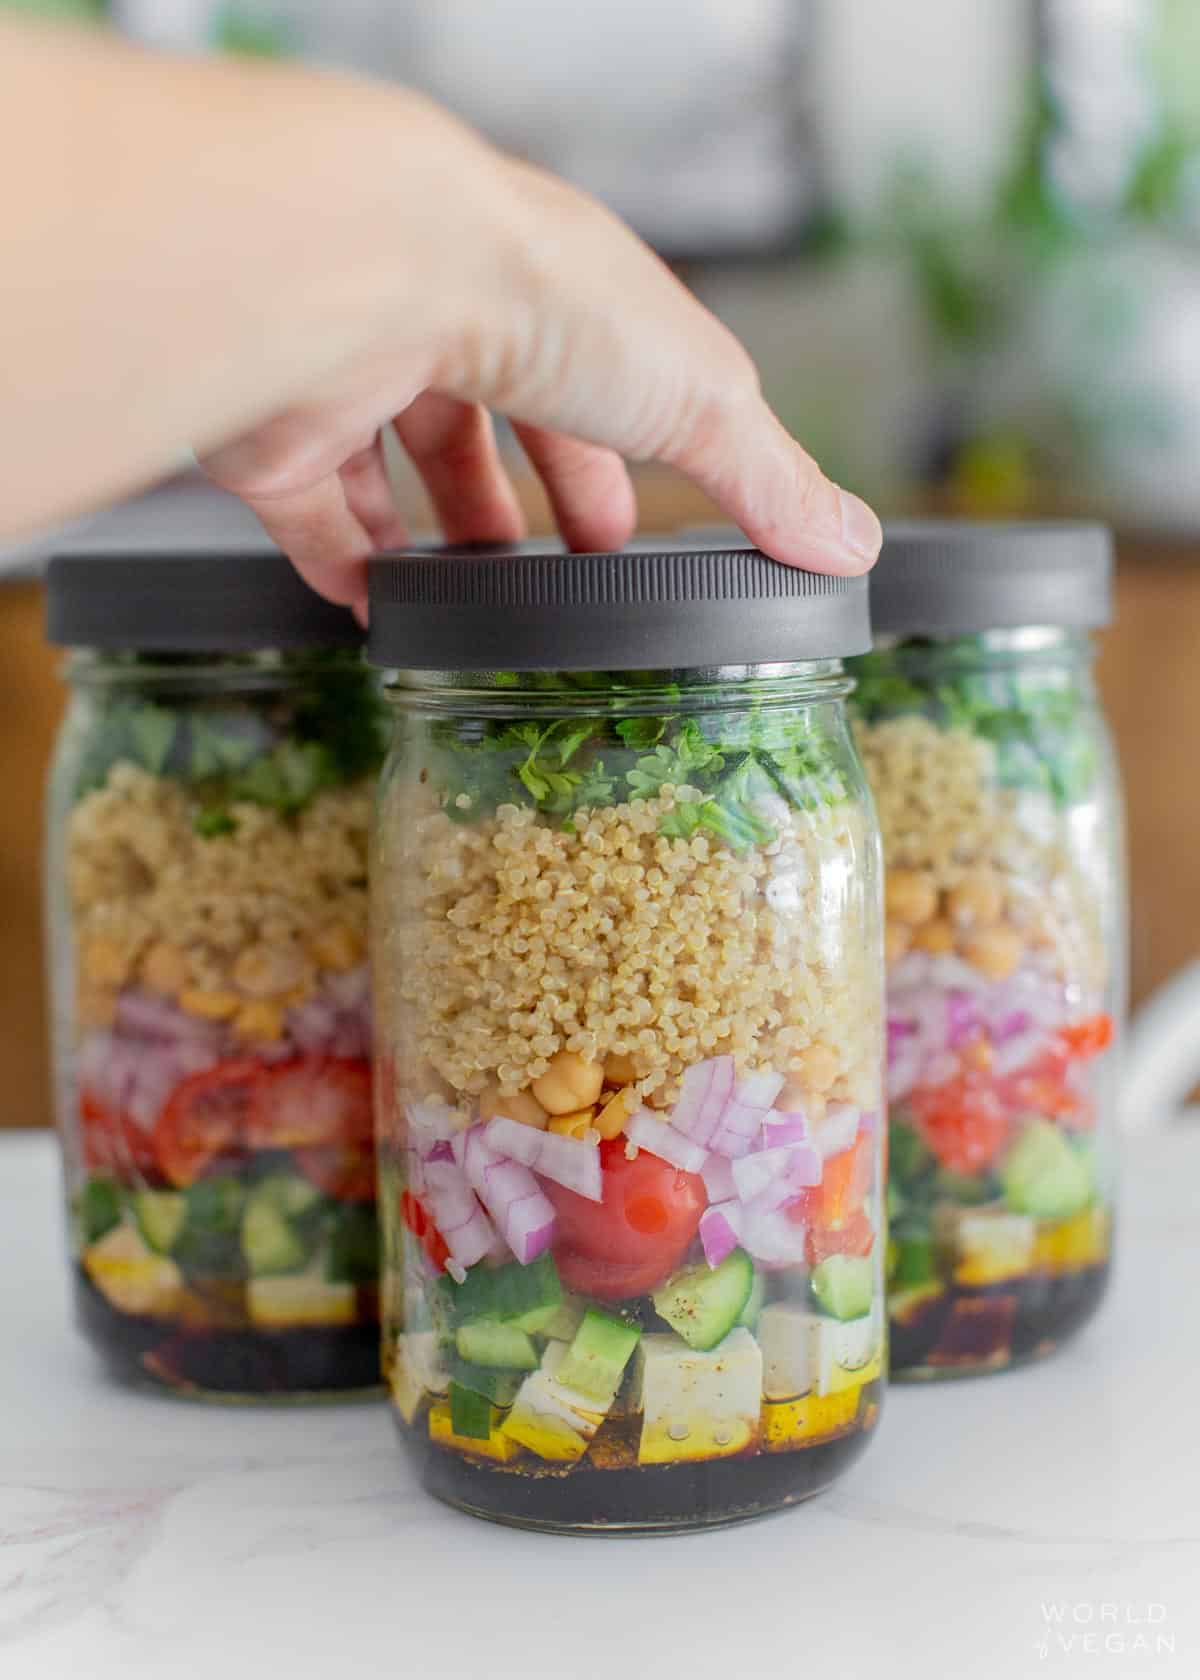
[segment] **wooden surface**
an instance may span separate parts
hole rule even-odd
[[[1131,539],[1121,544],[1117,625],[1103,640],[1099,671],[1104,697],[1116,731],[1128,798],[1133,914],[1133,993],[1139,1000],[1180,965],[1200,953],[1200,542],[1141,542]],[[57,658],[41,641],[41,592],[36,584],[0,584],[0,922],[5,980],[0,1017],[0,1126],[39,1124],[49,1121],[42,973],[40,879],[41,811],[44,775],[63,700],[55,672]],[[714,518],[710,504],[676,481],[654,474],[640,485],[643,528],[653,531]],[[535,492],[524,492],[536,525],[545,529],[547,509]]]

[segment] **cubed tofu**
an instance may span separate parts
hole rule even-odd
[[[320,1268],[301,1273],[251,1278],[246,1285],[247,1309],[251,1321],[260,1328],[278,1330],[306,1327],[326,1327],[353,1324],[357,1315],[356,1290],[354,1284],[329,1282]]]
[[[89,1276],[108,1301],[120,1312],[136,1316],[173,1317],[180,1309],[184,1292],[182,1274],[175,1262],[151,1251],[133,1225],[119,1224],[83,1252],[83,1264]]]
[[[766,1451],[785,1451],[842,1432],[856,1421],[865,1382],[861,1382],[825,1396],[813,1394],[795,1400],[769,1401],[764,1404],[762,1424],[762,1445]]]
[[[1034,1267],[1040,1271],[1066,1272],[1103,1263],[1108,1258],[1111,1236],[1111,1217],[1107,1209],[1094,1205],[1069,1219],[1039,1227],[1034,1246]]]
[[[453,1431],[450,1403],[439,1399],[430,1409],[428,1422],[430,1438],[441,1445],[502,1462],[506,1462],[517,1456],[520,1450],[519,1444],[494,1425],[486,1439],[460,1436]]]
[[[635,1357],[636,1406],[643,1413],[638,1462],[648,1464],[715,1458],[739,1453],[758,1439],[764,1357],[751,1332],[739,1326],[708,1352],[691,1349],[678,1334],[644,1334]]]
[[[449,1376],[442,1363],[439,1339],[433,1330],[402,1332],[396,1339],[395,1346],[388,1363],[390,1387],[394,1403],[407,1423],[412,1424],[425,1394],[444,1395],[448,1390]]]
[[[842,1322],[817,1313],[797,1304],[775,1303],[764,1308],[759,1318],[758,1337],[764,1360],[764,1397],[769,1401],[797,1399],[808,1395],[827,1396],[872,1380],[881,1373],[883,1337],[881,1316],[873,1312],[858,1319]]]
[[[1037,1225],[1032,1216],[995,1208],[961,1210],[954,1226],[955,1282],[966,1287],[985,1287],[1025,1275],[1033,1268]]]
[[[539,1368],[524,1379],[501,1429],[504,1434],[545,1460],[573,1463],[583,1456],[606,1415],[595,1409],[595,1402],[560,1383],[556,1375],[567,1352],[568,1343],[552,1340],[547,1344]]]

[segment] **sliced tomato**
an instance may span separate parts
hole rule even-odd
[[[369,1154],[373,1139],[370,1063],[364,1059],[353,1060],[319,1056],[305,1056],[263,1069],[247,1122],[246,1145],[254,1150],[318,1149],[352,1145]]]
[[[555,1256],[562,1279],[569,1288],[610,1301],[646,1293],[677,1267],[694,1237],[707,1199],[702,1179],[642,1150],[632,1162],[626,1156],[623,1138],[601,1142],[602,1200],[599,1204],[546,1180],[541,1187],[556,1209],[558,1243]]]
[[[870,1220],[864,1212],[860,1210],[850,1215],[841,1225],[830,1227],[810,1226],[806,1238],[806,1253],[809,1265],[814,1267],[831,1255],[840,1254],[863,1257],[870,1253],[874,1244],[875,1232]]]
[[[1010,1113],[996,1085],[987,1077],[975,1074],[964,1074],[936,1089],[914,1091],[908,1101],[926,1142],[941,1164],[956,1172],[971,1174],[990,1168],[1001,1151],[1009,1134]]]
[[[263,1064],[248,1057],[223,1062],[183,1080],[168,1100],[153,1131],[153,1152],[164,1175],[174,1185],[182,1188],[194,1183],[217,1157],[238,1151],[244,1146],[248,1123],[264,1073]]]
[[[374,1200],[376,1189],[375,1157],[372,1149],[358,1144],[333,1144],[295,1150],[295,1162],[304,1176],[328,1195],[343,1201],[368,1202]]]
[[[410,1191],[404,1191],[401,1197],[400,1204],[401,1217],[408,1228],[419,1241],[433,1266],[439,1270],[444,1270],[446,1262],[450,1257],[450,1250],[422,1204]]]
[[[1075,1059],[1088,1059],[1101,1053],[1111,1045],[1114,1033],[1113,1020],[1108,1014],[1100,1013],[1083,1021],[1060,1029],[1058,1036],[1068,1055]]]
[[[89,1171],[112,1171],[119,1175],[130,1170],[142,1175],[153,1174],[156,1166],[156,1157],[152,1138],[129,1117],[116,1114],[91,1092],[84,1090],[80,1096],[80,1125],[84,1162]]]

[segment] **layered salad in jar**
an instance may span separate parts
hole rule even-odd
[[[1117,901],[1114,819],[1098,795],[1107,766],[1089,705],[1062,667],[1022,673],[987,663],[982,638],[962,638],[955,663],[921,643],[857,660],[856,736],[878,807],[886,859],[887,1081],[889,1104],[889,1300],[893,1373],[934,1376],[986,1370],[1049,1352],[1094,1310],[1106,1282],[1112,1219],[1105,1127],[1113,1086],[1111,1061],[1121,941],[1106,909]]]
[[[854,1453],[876,1418],[883,1353],[879,933],[876,834],[840,711],[774,703],[729,710],[689,707],[673,692],[624,698],[629,713],[470,719],[401,714],[399,749],[385,776],[373,879],[380,1058],[385,1360],[394,1406],[432,1492],[477,1512],[551,1527],[650,1527],[731,1519],[817,1492]]]
[[[366,850],[373,777],[381,752],[380,709],[374,681],[353,655],[298,664],[287,683],[224,675],[220,693],[201,675],[191,687],[186,658],[140,676],[137,662],[74,724],[63,755],[59,792],[68,804],[60,839],[68,924],[58,990],[60,1119],[66,1150],[81,1322],[114,1362],[184,1392],[233,1397],[338,1392],[377,1384],[378,1281],[366,933]]]

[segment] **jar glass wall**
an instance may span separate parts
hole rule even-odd
[[[1121,813],[1113,755],[1092,683],[1090,639],[1081,632],[1050,628],[899,639],[853,664],[855,733],[877,804],[885,848],[888,1003],[890,1360],[893,1375],[934,1377],[991,1370],[1050,1352],[1088,1320],[1106,1289],[1112,1230],[1117,1037],[1124,1008],[1125,943]]]
[[[476,1513],[540,1527],[658,1529],[733,1521],[817,1493],[856,1456],[878,1414],[883,1337],[881,929],[877,832],[842,706],[847,686],[836,660],[787,667],[635,673],[411,673],[391,688],[397,732],[382,782],[372,876],[384,1256],[384,1360],[401,1432],[430,1492]]]
[[[275,653],[73,654],[67,669],[73,693],[51,781],[48,867],[57,1108],[66,1169],[77,1322],[115,1370],[191,1394],[220,1398],[334,1396],[378,1384],[378,1311],[365,876],[370,807],[382,743],[379,685],[356,651]]]

